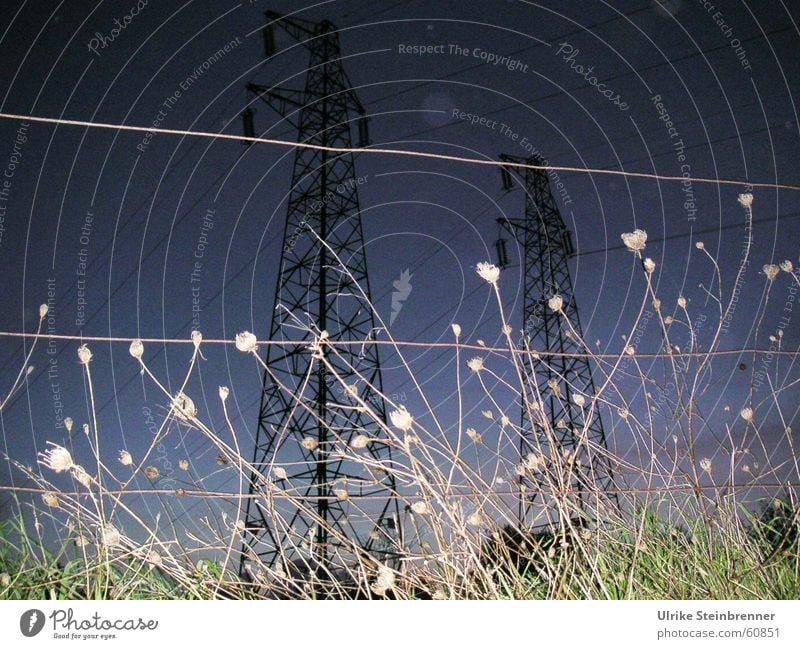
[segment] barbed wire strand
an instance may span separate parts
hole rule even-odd
[[[472,343],[381,340],[325,340],[324,344],[333,347],[362,346],[367,345],[437,348],[454,348],[502,354],[510,351],[535,356],[593,358],[617,358],[620,354],[609,353],[544,351],[519,349],[510,350],[505,347],[494,347]],[[51,340],[61,340],[77,342],[132,343],[134,340],[150,344],[174,344],[195,345],[192,339],[146,338],[111,336],[97,336],[9,332],[0,331],[0,337],[23,338],[37,338]],[[800,350],[761,349],[757,348],[736,349],[683,352],[642,352],[636,351],[634,355],[639,358],[660,358],[676,356],[695,357],[722,356],[748,354],[769,354],[783,356],[800,356]],[[314,342],[313,337],[306,340],[258,340],[257,345],[294,347],[299,346],[308,346]],[[200,345],[235,345],[237,341],[227,339],[203,338]]]
[[[310,143],[212,132],[168,129],[66,119],[41,117],[8,113],[0,113],[0,118],[80,127],[208,138],[295,148],[310,149],[340,154],[360,154],[364,153],[424,158],[505,168],[509,167],[536,170],[569,172],[591,174],[621,176],[673,182],[690,182],[720,185],[729,185],[748,188],[782,189],[792,191],[800,191],[800,186],[780,183],[755,182],[733,179],[720,179],[690,176],[686,177],[606,169],[566,166],[542,165],[486,159],[482,159],[438,153],[432,153],[402,149],[389,149],[373,147],[334,147]]]
[[[619,494],[654,493],[677,491],[716,490],[722,489],[726,491],[759,488],[800,488],[800,482],[753,482],[744,484],[674,485],[667,485],[659,487],[627,487],[602,489],[602,494],[615,493]],[[116,496],[173,495],[178,497],[207,498],[224,499],[228,498],[257,499],[263,498],[264,494],[248,494],[231,491],[209,491],[179,487],[168,489],[137,489],[123,490],[103,489],[104,494]],[[18,487],[1,485],[0,492],[14,492],[38,494],[53,493],[66,497],[78,497],[87,495],[85,491],[57,491],[43,487]],[[519,498],[519,491],[480,490],[480,493],[464,492],[449,493],[447,497],[472,498],[482,498],[487,495],[494,496]],[[334,495],[316,496],[312,494],[282,494],[278,491],[270,491],[269,498],[309,501],[337,499]],[[348,498],[354,500],[391,500],[412,501],[416,497],[393,494],[380,494],[360,495],[350,492]],[[527,488],[526,494],[551,495],[557,492],[553,490]],[[586,493],[592,490],[567,489],[558,492],[560,496],[569,493]]]

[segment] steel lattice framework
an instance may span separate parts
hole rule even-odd
[[[526,194],[524,219],[498,219],[499,223],[518,241],[523,252],[524,299],[523,303],[524,343],[536,355],[524,355],[524,372],[528,389],[535,387],[543,402],[544,412],[535,414],[522,405],[520,455],[524,464],[531,453],[550,458],[557,452],[562,459],[565,453],[572,454],[571,484],[555,485],[559,489],[576,490],[584,507],[590,504],[585,497],[587,491],[605,493],[613,486],[613,476],[607,451],[606,437],[599,410],[591,404],[595,391],[591,368],[586,354],[589,350],[581,342],[583,335],[568,262],[574,254],[570,233],[562,218],[552,193],[546,169],[502,167],[503,186],[508,190],[521,186]],[[547,526],[557,517],[537,493],[554,488],[536,477],[537,470],[520,479],[520,521],[526,522],[546,520]],[[546,163],[538,156],[526,158],[502,154],[500,160],[543,167]],[[555,295],[561,296],[563,303],[561,315],[548,307],[548,300]],[[584,397],[586,404],[582,407],[573,401],[576,393]],[[609,496],[612,503],[616,504],[615,496]]]
[[[297,344],[268,347],[259,416],[250,493],[265,496],[247,500],[246,539],[241,573],[247,574],[250,560],[285,570],[327,574],[345,566],[353,557],[352,546],[381,556],[397,537],[399,524],[393,479],[383,468],[391,461],[389,447],[373,440],[360,450],[349,447],[355,436],[378,437],[380,428],[376,417],[355,406],[359,400],[370,405],[378,420],[386,418],[377,345],[368,344],[377,332],[371,305],[362,225],[353,155],[299,148],[295,152],[291,192],[289,196],[270,338]],[[274,48],[273,27],[279,27],[303,45],[310,55],[304,91],[248,84],[253,99],[265,102],[298,129],[298,141],[332,147],[352,147],[351,123],[358,124],[364,146],[366,118],[342,65],[338,32],[329,20],[316,23],[267,11],[266,49]],[[273,484],[297,495],[294,503],[285,507],[275,501],[282,520],[278,525],[274,510],[263,506]],[[359,345],[314,348],[313,341],[324,331],[330,341],[359,341]],[[248,108],[243,115],[246,132],[253,129],[253,108]],[[271,469],[276,462],[286,469],[286,479]],[[360,452],[368,461],[364,463],[348,459]]]

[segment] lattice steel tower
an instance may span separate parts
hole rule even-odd
[[[554,444],[563,457],[563,451],[575,454],[581,464],[574,463],[571,474],[571,483],[556,485],[561,489],[577,490],[583,508],[592,505],[585,496],[587,491],[606,493],[613,485],[613,476],[607,451],[606,438],[599,410],[590,407],[595,390],[590,365],[587,356],[555,355],[552,352],[586,354],[589,350],[576,339],[583,336],[568,261],[574,254],[571,237],[552,194],[547,170],[508,166],[501,169],[503,187],[509,190],[521,186],[526,193],[524,219],[498,219],[498,223],[517,240],[523,251],[522,269],[524,282],[523,320],[524,344],[539,354],[538,360],[526,354],[524,364],[525,379],[529,389],[536,385],[543,402],[546,427],[522,405],[520,455],[524,463],[530,453],[550,456]],[[520,479],[520,521],[552,523],[553,513],[549,512],[550,519],[536,516],[536,510],[548,510],[548,505],[542,501],[538,491],[550,489],[552,485],[544,485],[535,471]],[[544,161],[538,156],[526,158],[502,154],[501,161],[544,167]],[[548,308],[548,299],[559,294],[563,300],[563,316]],[[507,265],[505,242],[501,237],[497,245],[500,266]],[[573,401],[576,394],[584,396],[585,404],[582,408]],[[610,501],[616,506],[616,496],[609,496]],[[564,319],[570,320],[572,332]]]
[[[270,481],[297,496],[295,504],[274,501],[283,521],[277,521],[263,505],[264,498],[248,499],[246,515],[246,547],[241,569],[247,575],[249,562],[256,559],[269,566],[319,573],[337,570],[354,557],[343,548],[350,542],[377,555],[391,546],[399,528],[393,479],[379,466],[391,461],[389,447],[376,441],[359,450],[348,446],[356,436],[378,437],[379,424],[356,405],[353,393],[341,387],[347,385],[383,419],[386,409],[376,390],[383,391],[377,346],[368,344],[375,334],[353,155],[297,147],[287,211],[270,338],[295,344],[268,347],[260,409],[250,493],[267,497]],[[303,45],[310,55],[304,91],[247,84],[253,100],[262,100],[298,129],[298,142],[338,148],[352,147],[351,124],[358,125],[361,147],[367,144],[366,116],[342,66],[338,33],[331,21],[312,22],[267,11],[264,41],[267,58],[274,54],[275,28],[279,27]],[[326,331],[331,342],[355,341],[359,344],[338,346],[324,354],[339,376],[337,380],[309,346],[315,334]],[[242,115],[246,135],[254,135],[254,109],[249,106]],[[372,468],[342,457],[362,453]],[[286,479],[272,469],[276,462],[287,472]]]

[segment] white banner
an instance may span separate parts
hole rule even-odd
[[[568,602],[542,601],[371,601],[349,602],[256,601],[186,602],[136,601],[89,602],[8,601],[0,604],[0,634],[6,647],[36,647],[105,646],[117,649],[180,646],[227,648],[233,643],[279,649],[303,649],[314,644],[326,649],[347,646],[408,649],[432,647],[460,649],[503,647],[529,647],[551,642],[557,646],[610,646],[616,649],[661,646],[800,647],[800,603],[795,601]]]

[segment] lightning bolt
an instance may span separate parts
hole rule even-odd
[[[33,628],[36,623],[38,617],[36,612],[34,611],[33,611],[30,616],[29,621],[29,633]]]

